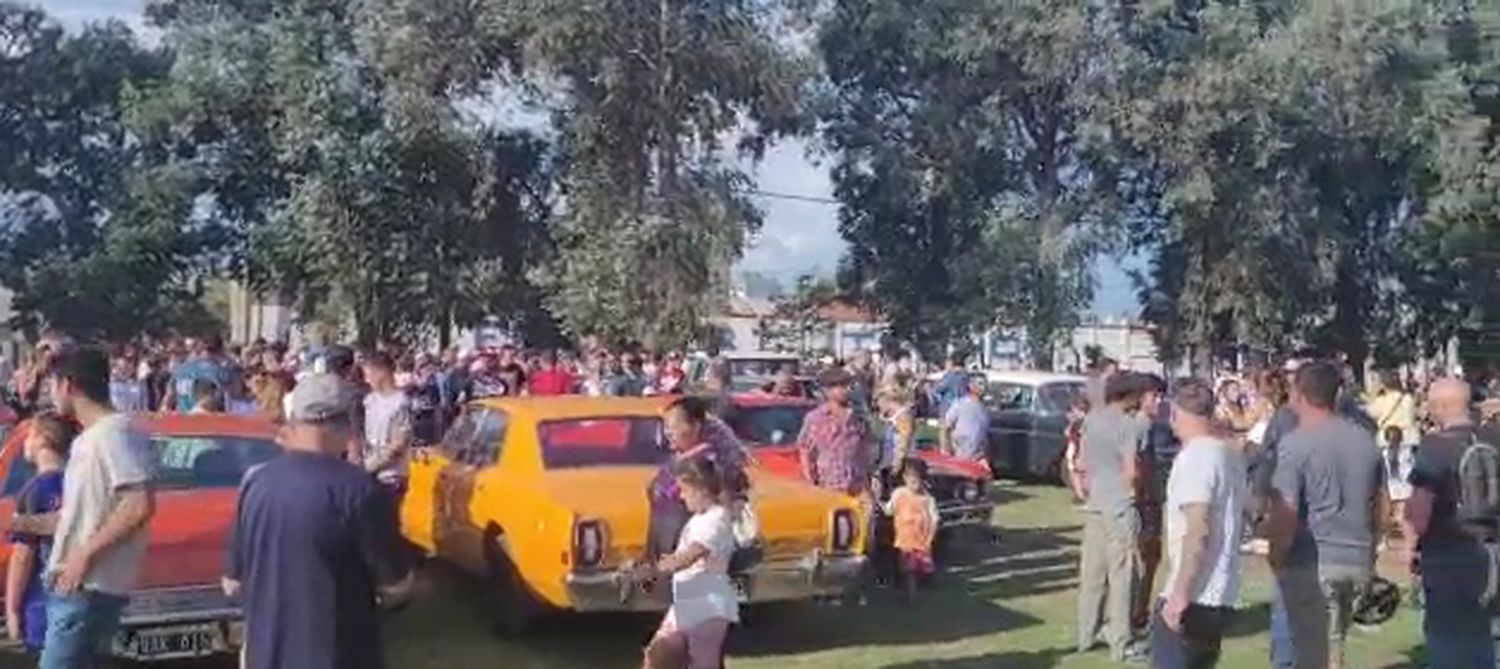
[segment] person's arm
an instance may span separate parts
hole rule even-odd
[[[888,516],[892,516],[896,507],[898,498],[906,494],[905,487],[897,487],[890,495],[886,501],[880,503],[880,507],[883,513]]]
[[[12,551],[8,562],[5,589],[5,603],[7,620],[20,620],[27,582],[36,566],[36,550],[29,542],[19,541],[12,544]]]
[[[894,464],[898,465],[906,459],[911,452],[914,439],[915,426],[911,411],[905,411],[897,416],[894,427],[896,434],[894,453]]]
[[[10,530],[16,533],[21,533],[39,536],[54,536],[59,516],[57,511],[38,514],[16,514],[12,520]]]
[[[941,453],[953,455],[952,433],[953,429],[957,422],[956,403],[953,403],[944,414],[939,425],[939,448]]]
[[[803,478],[810,482],[816,483],[815,454],[815,446],[811,439],[811,432],[808,421],[804,420],[797,442],[799,464]]]
[[[1170,585],[1163,613],[1164,622],[1173,630],[1180,630],[1183,613],[1192,602],[1192,588],[1204,566],[1209,540],[1210,503],[1196,502],[1180,506],[1185,522],[1181,548],[1180,567],[1177,571],[1177,576]]]
[[[1122,443],[1118,454],[1122,465],[1122,472],[1126,490],[1136,497],[1140,489],[1142,472],[1141,462],[1142,454],[1142,445],[1147,437],[1147,429],[1142,429],[1135,439],[1129,439]]]
[[[694,542],[679,550],[658,560],[655,567],[657,573],[664,575],[674,574],[690,567],[711,554],[710,549],[702,544]]]
[[[935,533],[937,529],[941,524],[941,516],[934,496],[930,494],[926,496],[927,504],[927,512],[931,521],[932,527]]]
[[[151,466],[146,452],[151,447],[144,437],[133,432],[117,434],[110,442],[101,444],[100,456],[103,462],[105,476],[113,492],[113,507],[99,528],[85,541],[84,545],[64,555],[64,569],[58,574],[55,586],[59,592],[70,593],[79,587],[98,556],[111,549],[135,533],[143,530],[153,516],[156,508],[154,491],[151,485]]]
[[[1379,545],[1386,529],[1391,509],[1384,465],[1378,462],[1376,469],[1377,470],[1375,495],[1371,501],[1371,528],[1374,545]]]
[[[1295,505],[1301,497],[1301,479],[1299,462],[1288,453],[1283,453],[1276,469],[1272,475],[1271,486],[1267,501],[1266,533],[1269,545],[1268,562],[1274,567],[1278,567],[1284,563],[1298,528],[1298,517]]]

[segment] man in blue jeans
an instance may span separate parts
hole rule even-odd
[[[1477,441],[1500,446],[1500,434],[1474,426],[1469,408],[1470,392],[1468,384],[1452,378],[1435,382],[1429,391],[1429,410],[1440,428],[1422,438],[1410,478],[1413,490],[1403,521],[1404,536],[1414,538],[1407,550],[1415,549],[1420,557],[1424,603],[1423,629],[1429,661],[1435,669],[1491,669],[1497,665],[1494,632],[1497,628],[1493,607],[1483,604],[1479,597],[1486,587],[1490,565],[1489,551],[1500,536],[1495,520],[1461,520],[1457,514],[1459,467],[1464,451]]]
[[[52,589],[47,604],[48,627],[39,666],[43,669],[83,669],[94,666],[95,653],[104,648],[113,635],[130,592],[134,589],[147,544],[146,527],[154,511],[148,439],[130,427],[129,418],[111,408],[109,390],[110,370],[108,358],[98,349],[82,348],[62,353],[53,370],[52,398],[60,413],[77,420],[83,428],[73,443],[64,478],[63,494],[48,571]]]

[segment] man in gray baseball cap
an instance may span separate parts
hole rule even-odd
[[[408,598],[413,577],[399,538],[393,500],[368,473],[341,458],[353,433],[352,400],[344,382],[333,374],[314,374],[300,381],[290,397],[288,421],[278,438],[286,453],[250,473],[242,486],[225,579],[226,591],[241,593],[246,624],[243,667],[255,669],[295,666],[383,668],[376,601],[391,607]]]

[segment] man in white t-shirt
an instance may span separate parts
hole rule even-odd
[[[364,409],[364,467],[383,484],[398,488],[405,471],[405,457],[412,438],[409,397],[394,382],[394,364],[389,354],[377,351],[366,357],[362,365],[364,377],[370,388],[363,401]]]
[[[128,417],[112,409],[109,394],[110,364],[104,353],[94,348],[78,348],[60,354],[53,368],[51,394],[59,413],[78,420],[84,429],[74,440],[65,473],[62,503],[57,521],[53,549],[47,569],[52,587],[47,601],[48,627],[39,667],[43,669],[67,669],[94,665],[92,655],[113,636],[130,593],[134,590],[147,547],[147,525],[154,512],[151,445],[148,439],[130,425]]]
[[[1151,667],[1158,669],[1197,669],[1216,665],[1225,626],[1238,599],[1241,582],[1241,564],[1238,546],[1246,520],[1248,485],[1243,459],[1228,443],[1218,437],[1212,420],[1215,402],[1213,389],[1205,382],[1190,379],[1179,383],[1173,395],[1171,426],[1183,445],[1176,457],[1168,480],[1164,510],[1169,563],[1162,598],[1151,628]]]

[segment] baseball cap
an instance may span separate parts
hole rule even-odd
[[[326,373],[314,373],[299,381],[291,394],[289,417],[291,422],[312,423],[322,423],[347,415],[352,408],[349,393],[342,379],[335,375]]]

